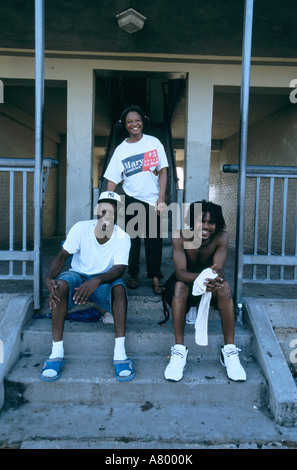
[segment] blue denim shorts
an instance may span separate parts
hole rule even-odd
[[[124,287],[127,300],[127,291],[123,279],[120,278],[110,283],[103,284],[98,287],[91,295],[88,300],[89,301],[93,302],[108,312],[112,313],[112,303],[111,292],[113,287],[117,285],[121,285]],[[70,270],[62,273],[58,276],[57,281],[62,280],[68,283],[69,287],[68,306],[68,311],[77,306],[78,305],[74,303],[73,298],[75,292],[75,288],[79,287],[85,282],[92,278],[98,275],[87,275],[83,274]]]

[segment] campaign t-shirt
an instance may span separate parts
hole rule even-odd
[[[168,163],[165,151],[161,142],[155,137],[144,134],[142,138],[137,142],[129,143],[125,140],[116,148],[104,175],[105,178],[117,184],[123,181],[123,190],[130,196],[153,205],[157,202],[160,190],[158,172],[163,168],[168,167]]]
[[[68,253],[73,254],[71,265],[71,269],[82,274],[99,274],[104,273],[111,269],[114,265],[128,265],[129,252],[131,241],[128,234],[115,224],[112,237],[104,244],[99,244],[95,235],[95,227],[98,220],[94,220],[82,221],[78,222],[71,228],[65,241],[63,247]]]

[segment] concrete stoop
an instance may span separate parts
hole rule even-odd
[[[7,374],[15,362],[18,358],[21,348],[21,336],[23,327],[32,316],[33,302],[33,295],[17,295],[1,294],[0,299],[0,381],[0,410],[4,403],[5,399],[4,380]]]
[[[244,312],[246,324],[248,325],[254,336],[253,347],[253,356],[261,368],[263,374],[266,379],[268,386],[268,406],[271,410],[275,421],[279,424],[285,426],[297,426],[297,388],[278,340],[275,334],[264,303],[260,302],[253,298],[244,298]]]
[[[49,312],[44,308],[42,318],[29,320],[22,330],[20,346],[20,358],[8,372],[5,379],[5,393],[6,401],[0,417],[0,440],[23,443],[23,448],[43,446],[48,449],[52,446],[67,445],[71,448],[79,439],[81,448],[98,448],[105,448],[103,443],[113,442],[116,447],[123,443],[129,447],[150,448],[150,442],[159,442],[159,446],[191,446],[207,442],[219,443],[253,441],[278,440],[281,436],[275,427],[271,412],[280,424],[290,424],[284,407],[276,406],[278,400],[266,369],[263,375],[260,365],[259,342],[255,343],[257,336],[252,320],[249,327],[236,325],[235,338],[236,345],[241,349],[240,359],[247,373],[247,382],[237,383],[228,380],[224,367],[219,362],[220,348],[223,342],[221,324],[217,310],[211,310],[209,320],[209,346],[200,348],[194,343],[194,325],[186,325],[185,344],[190,349],[183,380],[178,383],[167,382],[163,376],[174,340],[171,317],[164,325],[157,324],[163,317],[161,299],[134,297],[130,303],[127,321],[126,348],[130,358],[134,361],[135,379],[121,384],[115,378],[112,358],[114,341],[114,326],[101,321],[97,323],[66,322],[64,336],[66,361],[61,378],[49,384],[40,380],[42,361],[48,357],[51,346],[51,320],[45,315]]]

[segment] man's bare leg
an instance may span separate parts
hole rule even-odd
[[[122,285],[115,285],[112,290],[112,311],[114,319],[115,337],[125,337],[126,320],[127,306],[127,302],[125,290]]]
[[[52,331],[53,335],[52,350],[49,359],[57,360],[53,362],[61,361],[61,365],[64,358],[63,335],[65,319],[67,314],[68,308],[68,301],[69,287],[67,282],[61,280],[57,282],[56,295],[60,300],[56,302],[51,311],[52,317]],[[49,367],[43,371],[42,376],[43,380],[51,380],[55,379],[58,375],[56,370],[51,368]]]
[[[186,304],[189,292],[188,286],[185,283],[177,281],[175,285],[175,289],[174,294],[172,301],[172,310],[173,322],[175,338],[175,343],[184,345],[184,332],[186,309]]]
[[[52,325],[53,341],[55,342],[62,341],[63,339],[64,324],[68,309],[68,303],[69,287],[68,283],[62,280],[57,281],[58,287],[56,290],[56,294],[60,300],[56,303],[56,307],[53,307],[51,312],[52,316]]]
[[[234,330],[235,322],[234,307],[231,290],[228,282],[224,281],[221,289],[220,289],[214,294],[217,300],[218,309],[220,314],[224,339],[225,344],[234,344]]]
[[[112,290],[112,311],[114,319],[115,335],[115,340],[114,355],[113,357],[114,361],[124,361],[128,360],[125,348],[125,334],[126,324],[127,306],[127,302],[125,290],[122,285],[115,285]],[[133,365],[133,361],[128,361],[130,362],[121,367],[121,369],[118,374],[118,379],[122,379],[122,380],[134,377]]]
[[[239,350],[234,343],[234,329],[235,323],[234,306],[232,298],[230,286],[227,282],[223,282],[223,287],[216,292],[218,307],[220,313],[225,345],[221,349],[221,362],[226,368],[228,378],[235,381],[246,381],[246,373],[239,360]]]

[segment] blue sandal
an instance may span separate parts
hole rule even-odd
[[[52,359],[48,358],[48,359],[44,361],[43,366],[42,372],[40,377],[42,381],[48,382],[52,382],[59,379],[62,373],[62,370],[65,363],[65,359],[63,358],[54,358]],[[57,375],[53,377],[47,377],[43,375],[43,372],[50,369],[56,371]]]
[[[132,380],[135,376],[134,370],[133,367],[134,362],[130,359],[129,358],[125,360],[118,360],[114,361],[115,371],[115,378],[119,381],[128,381]],[[120,372],[125,371],[130,371],[130,375],[126,376],[119,376]]]

